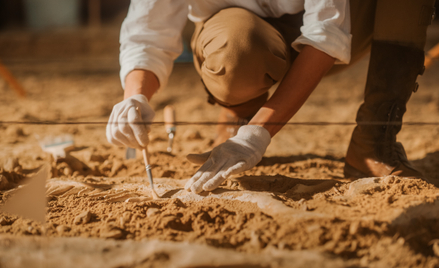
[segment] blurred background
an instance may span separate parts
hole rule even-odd
[[[115,71],[119,70],[118,59],[119,46],[118,39],[120,26],[127,13],[130,2],[129,0],[28,0],[0,0],[0,60],[15,74],[20,76],[24,72],[56,72],[89,71],[93,70],[102,71]]]
[[[71,27],[88,25],[91,26],[98,26],[102,24],[107,25],[116,23],[117,24],[121,21],[126,14],[130,1],[128,0],[107,0],[103,1],[99,0],[28,0],[0,0],[0,25],[1,29],[14,29],[21,28],[40,29],[40,30],[58,27]]]
[[[9,67],[23,71],[28,71],[33,68],[42,69],[35,65],[37,60],[54,61],[67,61],[72,58],[76,58],[80,63],[73,67],[71,62],[61,66],[51,67],[59,71],[71,71],[80,69],[84,70],[100,68],[104,71],[113,71],[119,68],[117,60],[119,51],[118,39],[120,26],[127,13],[130,4],[130,0],[4,0],[0,0],[0,59],[6,65],[15,65]],[[193,25],[188,23],[185,32],[185,51],[177,61],[182,62],[192,61],[189,46],[190,36],[193,30]],[[26,65],[17,65],[25,59],[27,59]],[[46,61],[44,65],[46,71],[50,67]]]
[[[0,76],[0,121],[81,121],[106,122],[114,105],[124,97],[119,77],[119,31],[131,2],[126,0],[0,0],[0,67],[4,66],[16,80],[24,91],[26,97],[21,98],[4,76]],[[368,62],[366,58],[348,70],[324,79],[314,93],[292,121],[319,121],[354,122],[357,109],[362,102]],[[189,21],[182,34],[187,50],[177,61],[167,87],[153,98],[152,105],[157,111],[155,121],[163,121],[163,107],[172,103],[177,108],[177,121],[216,121],[219,107],[207,104],[205,92],[192,63],[188,44],[194,27]],[[343,157],[346,151],[353,126],[327,126],[324,131],[316,131],[316,126],[289,126],[271,142],[274,149],[267,152],[278,155],[295,153],[300,154],[313,153]],[[21,157],[29,152],[30,145],[38,147],[35,135],[61,134],[70,133],[82,144],[108,144],[105,137],[105,124],[65,126],[49,126],[0,124],[0,160],[13,155]],[[438,121],[439,115],[438,62],[419,79],[421,87],[411,100],[409,110],[403,120],[412,121]],[[433,146],[439,131],[439,127],[432,127],[426,131],[417,131],[417,139],[411,139],[412,132],[403,132],[398,136],[404,140],[409,154],[412,158],[422,159],[425,153],[439,151]],[[196,147],[182,147],[182,152],[204,151],[215,136],[215,127],[191,126],[190,131],[200,130],[205,143]],[[439,43],[439,21],[437,17],[428,33],[427,50]],[[152,129],[151,135],[161,135],[166,142],[166,133],[161,125]],[[185,133],[183,126],[180,133]]]

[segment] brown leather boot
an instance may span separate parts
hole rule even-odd
[[[358,126],[354,129],[345,160],[344,174],[346,178],[379,177],[389,175],[396,175],[406,177],[422,177],[421,173],[412,166],[408,160],[402,144],[396,141],[396,135],[401,130],[402,122],[402,117],[406,110],[406,105],[412,93],[417,91],[418,85],[416,81],[418,75],[422,75],[424,68],[424,52],[418,49],[384,42],[373,41],[364,101],[359,110],[356,119]]]

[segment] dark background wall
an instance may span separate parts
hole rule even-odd
[[[9,28],[22,28],[26,27],[26,19],[23,0],[0,0],[0,29]],[[103,24],[110,23],[122,16],[127,12],[130,0],[101,0],[101,20]],[[81,24],[86,25],[88,20],[88,16],[89,12],[88,7],[88,0],[80,0],[80,16]],[[436,5],[437,13],[439,13],[439,0],[437,0]],[[435,20],[439,20],[439,15],[437,15]]]
[[[26,28],[26,19],[24,5],[24,0],[0,0],[0,28]],[[101,20],[103,24],[112,22],[119,17],[125,15],[128,9],[131,0],[100,0],[101,8]],[[89,11],[88,8],[88,0],[80,0],[80,18],[81,24],[85,25],[87,24]]]

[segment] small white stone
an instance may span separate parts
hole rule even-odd
[[[71,176],[73,173],[72,169],[69,167],[65,167],[63,171],[64,175],[69,176]]]
[[[62,225],[60,225],[56,227],[56,232],[57,230],[58,234],[62,234],[62,233],[70,231],[70,227]]]
[[[75,224],[84,224],[88,223],[91,219],[91,215],[93,215],[88,211],[84,211],[76,217],[75,216],[74,223]]]
[[[159,213],[160,211],[160,209],[156,208],[149,208],[147,211],[147,217],[150,217]]]

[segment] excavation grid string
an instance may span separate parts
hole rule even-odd
[[[256,122],[252,124],[280,125],[288,125],[311,126],[350,126],[354,125],[373,126],[402,126],[400,125],[409,126],[439,126],[439,122],[405,122],[401,124],[400,122],[331,122],[286,122],[288,123],[280,122],[266,122],[256,123]],[[0,121],[0,125],[96,125],[119,124],[127,124],[129,122],[113,122],[91,121]],[[206,126],[227,125],[243,125],[242,123],[234,122],[215,122],[207,121],[201,122],[181,121],[177,121],[172,124],[181,126],[190,125],[202,125]],[[161,122],[133,122],[128,124],[150,125],[154,126],[157,125],[164,125],[170,122],[159,121]]]

